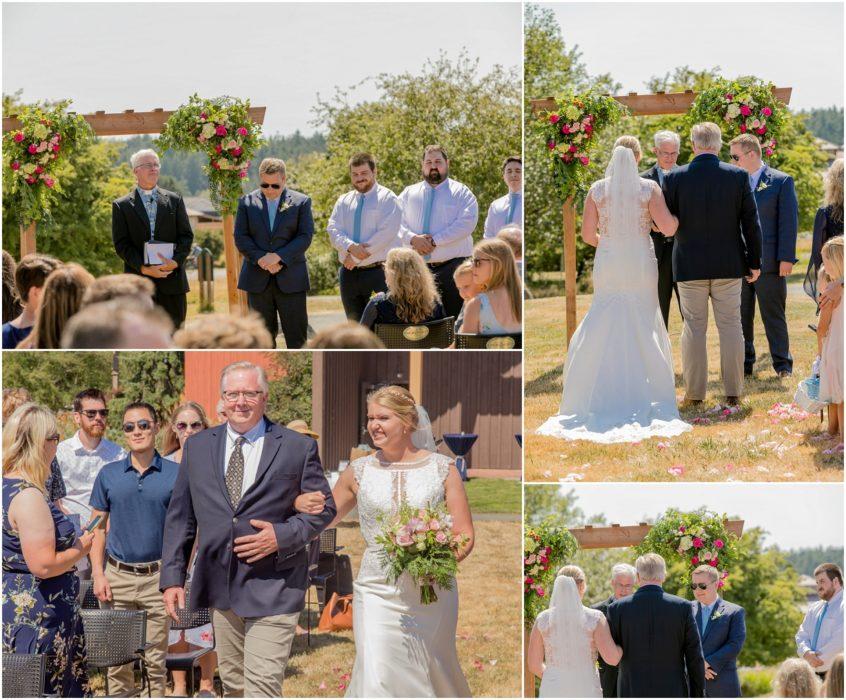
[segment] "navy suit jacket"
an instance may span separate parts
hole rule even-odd
[[[206,607],[232,611],[240,617],[257,617],[297,612],[303,608],[308,582],[308,558],[306,545],[330,523],[337,512],[319,458],[315,440],[265,419],[266,432],[255,481],[245,492],[236,509],[231,504],[224,479],[226,424],[210,428],[189,438],[183,448],[183,456],[166,517],[160,583],[161,590],[174,586],[183,586],[193,545],[197,539],[197,551],[191,583],[190,606],[194,609]],[[251,518],[273,523],[279,551],[250,564],[232,552],[234,538],[258,532],[250,524]],[[307,515],[294,511],[294,500],[301,492],[321,491],[328,498],[321,515]]]
[[[614,641],[623,648],[623,655],[618,667],[618,697],[704,697],[704,661],[698,632],[689,601],[664,592],[659,585],[647,585],[639,588],[633,595],[622,598],[608,607],[609,626]]]
[[[715,680],[706,680],[705,689],[706,697],[741,697],[741,689],[736,660],[742,649],[746,636],[745,611],[742,607],[719,598],[717,605],[712,612],[710,620],[701,641],[705,659],[717,675]],[[693,614],[698,618],[700,611],[699,601],[692,601]]]
[[[798,204],[792,177],[766,165],[755,190],[755,196],[762,233],[763,243],[761,259],[762,263],[762,273],[778,273],[779,261],[795,263],[797,259],[795,254],[798,228]]]
[[[761,269],[761,231],[755,200],[746,171],[738,167],[721,162],[714,154],[701,154],[687,164],[673,170],[664,177],[663,191],[668,208],[680,220],[673,248],[673,263],[674,281],[681,282],[698,280],[735,279],[747,276],[751,269]]]
[[[239,200],[234,229],[235,244],[244,257],[237,288],[248,292],[262,293],[272,280],[284,294],[308,291],[310,286],[305,253],[311,244],[314,232],[314,225],[310,198],[304,194],[285,188],[277,201],[277,210],[272,231],[267,209],[268,201],[259,189],[245,195]],[[282,258],[283,269],[274,275],[258,266],[258,260],[269,252],[274,252]]]

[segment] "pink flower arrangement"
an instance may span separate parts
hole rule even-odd
[[[24,133],[19,131],[15,133],[13,138],[15,142],[19,143],[23,141],[24,139]]]
[[[714,543],[714,546],[718,549],[722,549],[725,545],[724,541],[721,539],[716,539]]]
[[[768,117],[772,115],[772,109],[769,107],[765,107],[761,110],[761,114],[766,117]]]
[[[37,153],[38,147],[34,144],[30,144],[27,149],[28,153],[33,154]]]
[[[237,129],[237,134],[242,137],[244,137],[248,135],[248,130],[244,127],[242,126]]]
[[[750,108],[747,105],[743,104],[740,108],[740,114],[744,116],[748,116],[752,113]]]
[[[549,118],[550,123],[554,124],[558,123],[560,119],[559,115],[555,114],[551,114]]]
[[[699,559],[697,556],[693,556],[691,559],[691,564],[695,566],[698,565],[700,560]]]
[[[20,164],[18,161],[14,161],[10,164],[10,168],[14,171],[18,171],[20,168]]]
[[[702,539],[698,537],[694,537],[692,541],[693,546],[699,549],[703,548],[704,544]]]
[[[227,131],[226,127],[223,125],[218,125],[215,129],[215,135],[218,136],[226,136],[228,132]]]

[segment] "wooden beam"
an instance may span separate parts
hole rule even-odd
[[[99,136],[113,136],[147,134],[159,134],[167,120],[174,112],[158,108],[148,112],[136,112],[132,110],[126,110],[121,113],[107,113],[103,111],[82,115],[85,120],[90,124],[95,134]],[[249,112],[250,119],[257,124],[263,124],[266,111],[266,107],[250,107]],[[3,132],[19,129],[21,124],[16,115],[12,115],[3,119]]]
[[[571,534],[575,537],[581,549],[593,549],[635,546],[641,543],[652,527],[644,522],[637,525],[623,526],[614,523],[609,527],[596,527],[590,526],[570,529]],[[739,520],[725,521],[726,529],[738,537],[742,535],[744,520]]]
[[[20,250],[20,257],[22,258],[26,255],[36,253],[36,222],[31,222],[26,226],[20,225],[20,240],[19,244]]]
[[[576,254],[576,212],[574,199],[570,196],[563,205],[563,260],[565,295],[566,341],[568,346],[576,328],[577,261]]]
[[[682,114],[688,111],[698,93],[690,90],[678,93],[666,93],[662,92],[642,94],[632,93],[625,95],[613,96],[617,101],[629,108],[631,114],[635,116],[650,116],[668,114]],[[531,100],[533,113],[537,115],[542,111],[553,111],[556,107],[556,100],[552,97]],[[792,88],[773,88],[774,96],[785,105],[789,104],[792,93]]]
[[[423,403],[423,353],[418,350],[409,351],[409,391],[418,403]]]

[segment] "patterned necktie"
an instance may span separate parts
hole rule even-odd
[[[828,601],[826,601],[818,618],[816,623],[811,645],[811,649],[814,651],[817,651],[817,643],[819,639],[822,623],[827,611],[828,605]]]
[[[515,211],[519,194],[517,193],[509,193],[509,207],[507,216],[506,220],[506,224],[510,224],[513,223]]]
[[[143,198],[145,204],[145,208],[147,212],[150,225],[151,239],[153,239],[155,227],[156,210],[154,194],[149,195],[144,195]]]
[[[357,205],[354,216],[353,241],[357,244],[361,242],[361,227],[363,210],[365,199],[365,195],[359,192]]]
[[[234,508],[237,508],[241,495],[244,473],[244,458],[242,447],[246,440],[243,436],[239,436],[235,441],[234,447],[230,456],[225,477],[225,481],[231,502]]]

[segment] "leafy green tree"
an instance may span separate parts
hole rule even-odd
[[[582,510],[576,506],[577,498],[573,490],[562,494],[559,487],[555,485],[539,484],[527,484],[524,489],[524,511],[526,525],[539,525],[548,518],[553,517],[563,526],[573,527],[582,522],[585,516]]]
[[[799,574],[803,574],[809,576],[813,576],[814,571],[817,566],[823,563],[834,563],[843,568],[844,564],[844,552],[843,547],[816,547],[812,548],[803,548],[784,552],[786,559]]]
[[[272,353],[273,360],[278,368],[277,372],[271,372],[270,389],[268,400],[267,413],[271,419],[283,425],[295,419],[303,419],[311,426],[312,420],[312,353]]]
[[[842,145],[844,134],[844,108],[832,106],[827,108],[816,108],[799,113],[805,117],[806,127],[816,136],[836,145]]]

